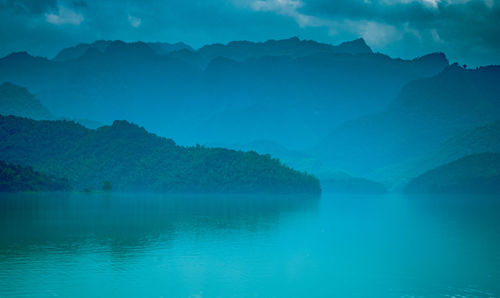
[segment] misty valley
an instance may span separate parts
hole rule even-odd
[[[99,189],[106,180],[118,191],[225,192],[271,192],[320,191],[310,174],[321,180],[323,188],[341,192],[367,192],[401,191],[412,180],[436,168],[470,155],[499,152],[498,139],[500,68],[491,66],[468,69],[449,62],[443,53],[434,53],[411,60],[397,59],[372,51],[362,39],[346,42],[336,46],[292,38],[261,43],[243,42],[208,45],[195,50],[185,44],[101,41],[63,49],[52,59],[31,56],[25,52],[14,53],[0,59],[1,126],[1,160],[70,181],[74,190]],[[485,169],[479,157],[474,167],[463,169],[464,175],[453,178],[453,173],[443,171],[446,182],[436,179],[419,188],[421,192],[433,192],[476,180],[498,181],[498,171]],[[478,187],[470,187],[469,192],[494,192],[498,189]],[[294,173],[291,169],[307,174]]]
[[[440,51],[406,60],[373,50],[362,37],[334,45],[295,37],[262,42],[236,41],[193,47],[185,43],[98,40],[60,49],[52,59],[20,51],[0,57],[0,297],[34,296],[93,297],[249,297],[500,297],[500,65],[470,67],[452,61]]]

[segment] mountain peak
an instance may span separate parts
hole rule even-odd
[[[294,37],[291,37],[287,39],[278,40],[278,42],[280,42],[288,44],[297,44],[303,42],[303,40],[301,40],[296,36],[292,36]]]
[[[35,57],[31,56],[28,52],[24,51],[20,51],[18,52],[14,52],[4,57],[3,59],[10,60],[15,60],[20,61],[24,60],[35,59]]]
[[[126,130],[131,130],[129,129],[135,130],[139,130],[144,131],[146,130],[142,127],[141,127],[136,124],[129,122],[126,120],[116,120],[112,122],[111,128],[115,129]]]
[[[436,52],[432,53],[413,59],[414,61],[432,63],[442,63],[449,64],[449,62],[445,54],[441,52]]]
[[[8,63],[24,63],[28,64],[32,63],[33,64],[42,63],[48,61],[46,58],[42,57],[36,57],[29,54],[29,53],[25,51],[21,51],[19,52],[14,52],[2,58],[0,58],[0,61],[4,61]]]
[[[338,52],[344,52],[354,54],[370,54],[374,52],[371,49],[367,44],[363,38],[359,38],[351,41],[344,42],[336,46]]]
[[[105,51],[106,54],[119,55],[151,55],[155,54],[152,48],[143,42],[126,43],[125,41],[117,40],[110,43],[107,47]]]

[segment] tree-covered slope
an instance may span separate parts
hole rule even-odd
[[[43,174],[35,171],[30,167],[25,167],[4,162],[0,160],[0,192],[10,192],[33,191],[67,191],[71,189],[69,182],[65,179]]]
[[[30,93],[25,88],[9,83],[4,83],[0,85],[0,115],[10,115],[23,117],[40,120],[49,120],[54,119],[54,116]]]
[[[104,126],[93,131],[73,122],[63,121],[36,121],[10,116],[12,117],[0,117],[0,159],[24,165],[31,165],[37,170],[63,177],[67,177],[75,189],[100,188],[104,181],[110,181],[114,190],[125,191],[190,192],[251,193],[320,193],[319,181],[314,177],[289,168],[267,155],[260,155],[254,152],[243,152],[218,148],[190,147],[180,147],[171,140],[148,133],[145,129],[125,121],[116,121],[110,126]]]
[[[373,174],[375,177],[384,181],[394,181],[395,184],[406,183],[410,179],[434,168],[469,155],[487,152],[496,153],[500,153],[500,120],[486,125],[467,130],[452,137],[439,146],[436,150],[426,155],[417,157],[406,162],[401,163],[391,167],[384,168]]]
[[[410,193],[500,193],[500,153],[481,153],[467,156],[441,166],[427,172],[415,178],[409,182],[405,188],[405,192]]]

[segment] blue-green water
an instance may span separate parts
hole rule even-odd
[[[484,197],[407,197],[400,195],[376,196],[324,195],[320,199],[299,197],[200,196],[119,195],[115,194],[11,194],[0,196],[0,296],[123,297],[434,297],[495,297],[500,295],[500,198]]]

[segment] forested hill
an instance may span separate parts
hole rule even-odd
[[[490,193],[500,194],[500,153],[481,153],[467,156],[429,171],[417,177],[409,182],[405,189],[407,193]]]
[[[218,148],[192,147],[177,146],[174,141],[148,133],[145,129],[125,121],[116,121],[110,126],[104,126],[95,130],[88,129],[76,123],[67,121],[38,121],[11,116],[0,116],[0,159],[22,165],[30,165],[35,169],[55,176],[68,178],[74,189],[100,188],[104,181],[110,181],[114,190],[125,191],[238,193],[320,193],[319,181],[313,176],[295,171],[267,155],[260,155],[254,152],[243,152]]]
[[[0,192],[9,192],[32,191],[65,191],[70,190],[70,186],[67,180],[43,174],[35,171],[30,167],[25,167],[4,162],[0,160]]]

